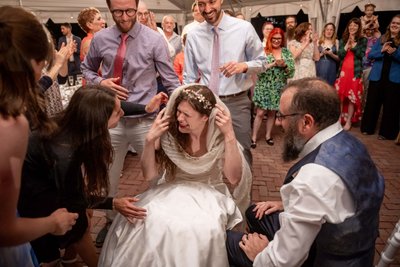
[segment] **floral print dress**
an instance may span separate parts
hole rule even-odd
[[[340,99],[343,104],[342,112],[341,117],[341,123],[345,123],[348,119],[348,107],[349,101],[354,104],[354,113],[351,119],[351,123],[357,123],[361,118],[362,113],[361,106],[361,102],[363,91],[363,86],[361,78],[356,78],[354,74],[354,51],[348,50],[346,55],[343,61],[342,67],[340,71],[338,79],[336,80],[335,87],[338,93]]]
[[[281,91],[286,84],[287,83],[287,79],[293,77],[294,71],[294,60],[291,53],[287,48],[283,47],[282,50],[281,55],[287,66],[287,68],[273,67],[268,69],[264,72],[258,75],[258,82],[257,82],[254,90],[253,101],[255,105],[259,108],[266,110],[278,110],[280,101]],[[266,55],[267,64],[272,64],[275,60],[272,54],[268,54],[270,55]]]

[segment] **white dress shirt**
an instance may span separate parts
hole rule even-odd
[[[253,266],[299,266],[306,260],[310,248],[324,223],[327,222],[337,224],[342,222],[347,218],[355,214],[354,202],[350,194],[340,177],[330,170],[325,167],[313,163],[305,165],[301,168],[292,182],[283,186],[280,190],[284,208],[284,210],[279,216],[281,226],[280,230],[276,232],[275,237],[262,252],[258,254],[254,261]],[[342,131],[342,127],[339,123],[335,123],[315,135],[308,141],[300,155],[300,159],[317,148],[320,144]]]
[[[263,48],[260,40],[254,28],[249,22],[228,16],[224,14],[218,26],[219,32],[220,51],[219,56],[220,62],[220,66],[231,61],[244,62],[247,64],[248,68],[247,72],[234,75],[228,78],[224,76],[220,72],[220,82],[219,95],[229,95],[248,90],[253,84],[251,74],[265,71],[266,63]],[[213,26],[208,23],[201,23],[188,32],[185,48],[184,69],[183,79],[185,84],[193,83],[200,77],[200,83],[208,86],[211,75],[211,67],[213,44],[214,34],[212,30]]]
[[[199,22],[195,20],[194,21],[184,26],[184,27],[181,34],[182,37],[190,31],[196,26],[202,23],[207,23],[203,21],[204,22]]]

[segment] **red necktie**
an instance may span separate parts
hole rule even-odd
[[[113,77],[115,78],[120,77],[120,81],[119,84],[123,83],[122,82],[122,78],[123,72],[122,73],[124,59],[126,51],[126,41],[128,37],[128,34],[124,33],[122,33],[121,36],[121,41],[119,46],[117,52],[114,62],[114,70]]]
[[[220,48],[219,39],[219,35],[218,28],[214,26],[213,30],[214,34],[213,44],[213,48],[211,66],[211,73],[210,77],[209,88],[217,95],[218,95],[219,89],[219,73],[220,75],[219,66],[219,52]]]

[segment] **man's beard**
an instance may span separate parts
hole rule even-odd
[[[284,162],[288,162],[297,159],[300,153],[303,149],[307,141],[300,135],[297,129],[297,125],[295,122],[291,122],[285,134],[284,139],[284,146],[282,156]]]
[[[287,39],[290,40],[294,39],[295,29],[295,27],[291,28],[288,28],[287,31]]]

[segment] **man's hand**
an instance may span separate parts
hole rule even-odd
[[[146,216],[146,209],[133,205],[132,203],[139,201],[139,199],[134,197],[124,197],[120,198],[114,198],[113,201],[114,206],[115,210],[116,210],[129,220],[136,219],[144,219]]]
[[[248,68],[247,64],[243,62],[238,62],[232,61],[227,63],[226,63],[219,68],[220,72],[222,72],[225,77],[230,77],[236,74],[240,73],[244,73],[246,72]]]
[[[255,217],[260,220],[265,216],[263,215],[268,215],[274,212],[279,211],[283,211],[283,205],[281,201],[268,201],[264,202],[258,202],[253,210],[253,212],[256,212],[256,216]]]
[[[242,239],[239,243],[240,248],[244,251],[247,257],[252,261],[254,261],[255,257],[263,250],[266,248],[269,242],[266,236],[256,233],[251,234],[243,235]]]
[[[168,101],[168,95],[163,92],[160,92],[152,98],[148,104],[146,105],[145,110],[147,113],[151,113],[154,112],[159,108],[161,104],[166,104]]]
[[[128,90],[125,88],[119,85],[120,81],[120,80],[119,76],[118,78],[111,78],[105,79],[101,81],[100,85],[107,87],[112,90],[116,92],[117,96],[120,100],[126,100],[128,97]]]

